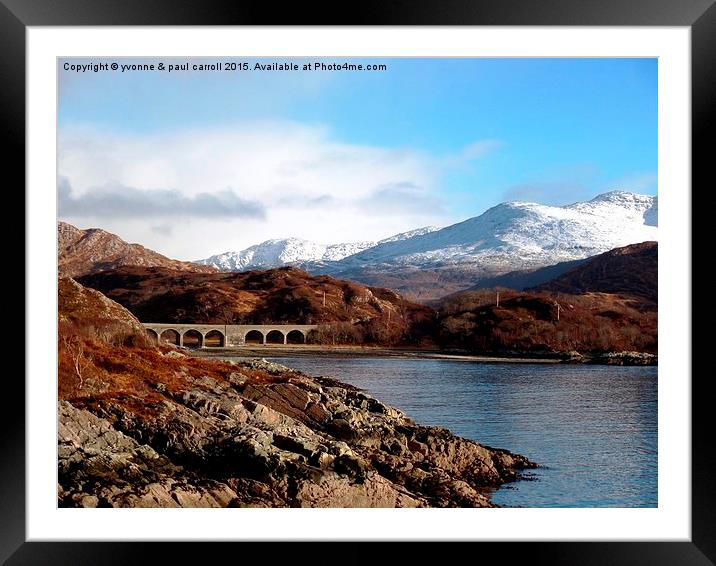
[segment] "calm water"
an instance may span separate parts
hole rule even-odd
[[[422,424],[444,426],[459,435],[525,455],[545,467],[530,472],[535,481],[521,481],[503,486],[493,494],[493,502],[503,506],[530,507],[657,507],[657,367],[620,367],[538,364],[492,364],[460,361],[368,358],[275,358],[270,359],[312,375],[331,376],[361,388],[382,401],[397,407]]]

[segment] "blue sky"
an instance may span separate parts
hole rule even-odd
[[[347,59],[352,63],[386,63],[388,71],[97,72],[79,73],[59,69],[59,171],[61,187],[73,198],[59,215],[79,225],[98,224],[175,256],[193,258],[255,243],[267,237],[297,236],[327,242],[377,238],[425,224],[447,224],[473,216],[504,200],[526,200],[557,205],[586,199],[615,188],[656,195],[657,147],[657,59],[435,59]],[[211,221],[211,207],[192,215],[192,203],[213,198],[238,213],[220,220],[233,236],[180,245],[173,236],[178,223],[201,233],[203,224]],[[158,212],[154,218],[148,208],[171,193],[181,213]],[[116,205],[117,192],[124,194],[119,217],[100,212]],[[131,195],[137,197],[144,214],[132,219]],[[325,231],[305,227],[315,218],[326,223]],[[360,221],[373,210],[386,217]],[[166,63],[203,62],[198,59],[161,60]],[[232,221],[242,225],[242,236],[234,235]],[[269,61],[249,58],[234,61]]]

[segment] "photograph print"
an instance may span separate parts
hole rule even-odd
[[[58,303],[58,507],[168,508],[657,507],[658,243],[657,58],[107,58],[58,58],[57,219]]]

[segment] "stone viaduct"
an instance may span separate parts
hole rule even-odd
[[[157,339],[178,345],[192,348],[229,347],[248,345],[287,344],[305,344],[308,333],[318,325],[294,325],[290,324],[248,325],[179,324],[163,323],[142,323],[148,334]]]

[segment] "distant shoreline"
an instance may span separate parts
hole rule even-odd
[[[484,356],[465,354],[450,354],[432,350],[426,351],[372,347],[338,346],[297,346],[293,347],[280,345],[275,346],[270,345],[265,347],[245,347],[205,349],[192,351],[193,354],[203,357],[225,357],[230,356],[245,357],[336,357],[340,358],[361,357],[395,358],[412,359],[436,359],[462,361],[500,362],[521,363],[557,363],[562,361],[556,358],[537,358]]]
[[[627,365],[656,365],[656,356],[646,362],[640,357],[638,362],[628,356],[624,360],[617,354],[588,357],[579,358],[556,354],[535,357],[528,354],[511,356],[483,355],[456,352],[450,353],[437,350],[420,350],[404,348],[391,348],[367,346],[347,346],[301,345],[292,346],[282,345],[267,345],[263,346],[248,346],[191,350],[192,355],[211,358],[218,357],[334,357],[338,358],[365,357],[464,361],[468,362],[548,364],[563,363],[581,363]]]

